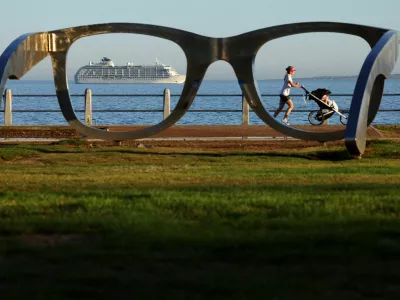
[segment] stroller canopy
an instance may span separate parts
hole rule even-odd
[[[319,88],[311,92],[311,94],[309,97],[309,100],[315,100],[315,98],[311,96],[312,95],[318,98],[319,99],[323,99],[321,98],[325,95],[330,95],[331,93],[332,92],[328,89],[324,88]]]
[[[309,100],[314,100],[316,103],[320,108],[321,109],[326,109],[327,107],[327,105],[322,102],[321,99],[322,99],[324,95],[330,95],[331,93],[332,92],[328,89],[324,88],[318,88],[310,93],[309,98]],[[318,98],[318,100],[314,98],[314,97]]]

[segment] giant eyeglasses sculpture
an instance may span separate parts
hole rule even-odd
[[[75,130],[86,136],[107,140],[124,140],[144,138],[162,131],[176,123],[189,109],[197,93],[208,67],[215,61],[223,60],[229,63],[233,68],[245,99],[260,119],[274,129],[288,136],[304,140],[319,141],[330,141],[344,139],[348,151],[353,155],[361,155],[365,150],[367,126],[375,119],[383,94],[384,82],[395,66],[398,56],[398,32],[392,30],[352,24],[329,22],[308,22],[282,25],[266,28],[227,38],[212,38],[172,28],[144,24],[124,23],[99,24],[69,28],[46,32],[34,33],[22,35],[11,43],[0,57],[0,92],[2,96],[8,79],[19,79],[34,66],[48,56],[51,56],[57,98],[64,117]],[[86,126],[76,116],[71,101],[67,82],[66,67],[67,55],[72,44],[81,38],[110,33],[121,33],[147,35],[168,40],[178,45],[185,54],[187,65],[186,80],[180,97],[175,108],[167,118],[154,125],[135,131],[111,132]],[[258,51],[265,44],[280,37],[312,32],[322,32],[339,33],[361,37],[370,45],[371,49],[363,64],[355,86],[346,128],[342,130],[327,132],[312,132],[289,127],[275,120],[264,106],[254,77],[253,66]]]

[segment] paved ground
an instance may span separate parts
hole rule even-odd
[[[139,147],[157,147],[197,149],[198,150],[236,150],[238,151],[247,150],[257,151],[279,149],[288,149],[319,146],[322,144],[318,142],[302,141],[286,137],[267,126],[261,125],[239,126],[208,126],[200,125],[196,126],[174,126],[159,134],[151,138],[140,140],[117,142],[86,139],[91,147],[117,145]],[[68,126],[22,126],[0,127],[0,143],[6,144],[27,143],[53,143],[62,139],[70,139],[74,137],[82,137]],[[370,127],[368,133],[368,138],[400,138],[400,128],[396,128],[387,127],[391,130],[380,130]],[[328,125],[326,126],[296,126],[305,130],[326,131],[341,130],[343,126]],[[326,142],[327,145],[344,145],[344,141]],[[109,130],[126,130],[126,127],[117,126],[111,127],[110,125]],[[141,127],[130,127],[131,130],[137,129]]]

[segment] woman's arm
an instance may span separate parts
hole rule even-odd
[[[298,83],[299,82],[293,83],[293,81],[289,79],[288,82],[292,87],[300,88],[304,87]]]

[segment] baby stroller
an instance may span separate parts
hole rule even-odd
[[[329,100],[328,104],[321,99],[326,95],[332,94],[330,90],[323,88],[319,88],[311,92],[309,92],[304,86],[303,89],[306,93],[306,97],[308,94],[308,99],[313,101],[319,106],[319,110],[315,111],[311,111],[308,117],[309,122],[313,125],[320,125],[330,118],[333,114],[337,113],[340,117],[340,121],[343,125],[347,125],[347,113],[340,112],[338,107],[335,101]]]

